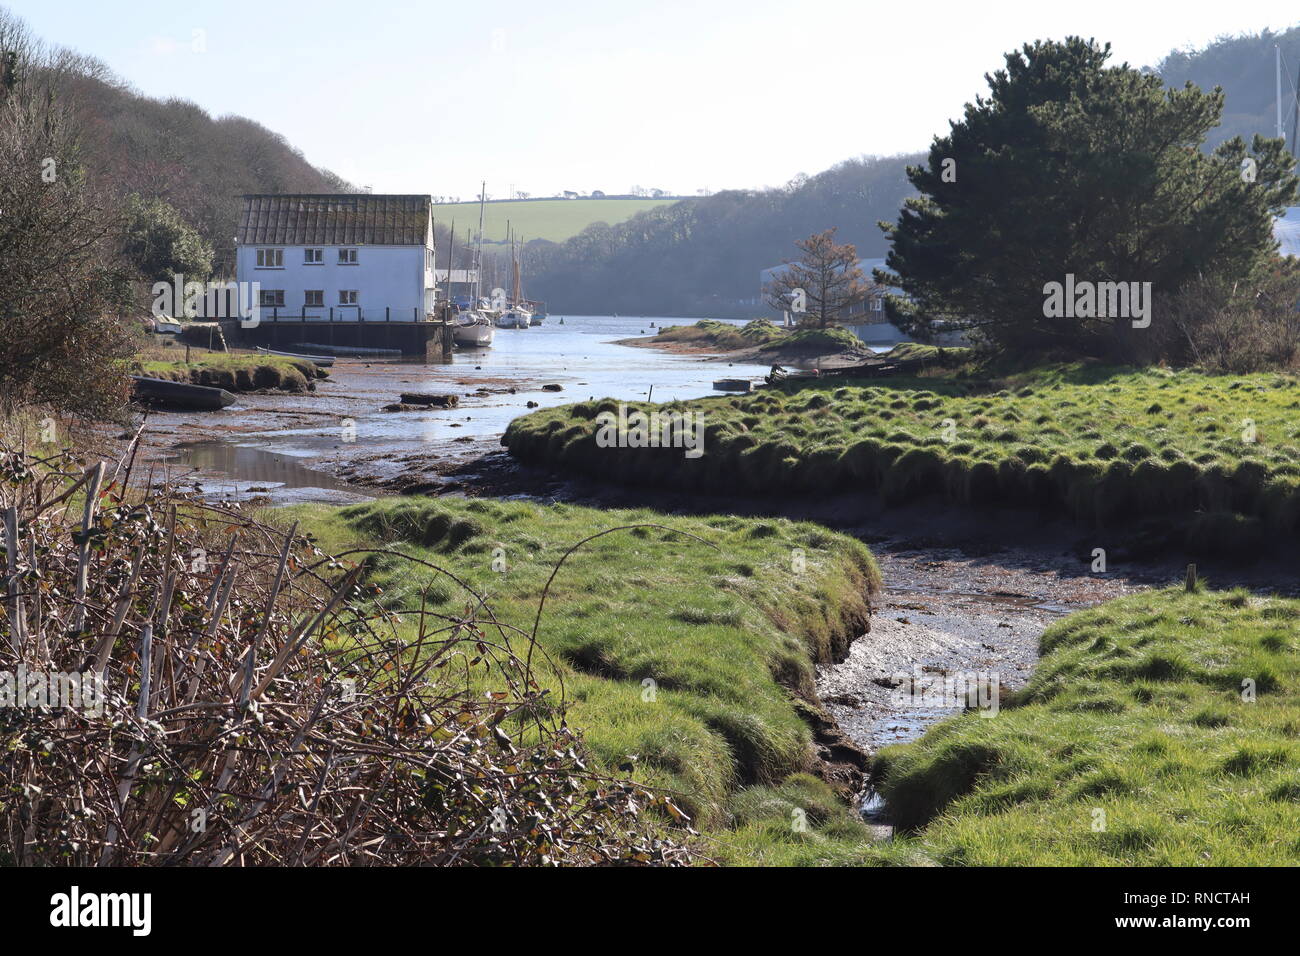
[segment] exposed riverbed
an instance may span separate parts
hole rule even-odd
[[[1138,565],[1115,560],[1104,574],[1090,568],[1093,547],[1119,549],[1107,534],[1013,510],[971,513],[922,503],[888,510],[858,494],[815,499],[705,495],[622,487],[518,465],[500,449],[499,438],[511,419],[529,410],[597,397],[667,400],[708,395],[717,376],[761,378],[767,366],[720,364],[715,357],[627,347],[613,341],[683,320],[552,317],[544,327],[498,331],[494,348],[458,354],[449,366],[340,360],[312,395],[252,394],[220,413],[151,415],[143,455],[153,474],[226,497],[280,504],[301,501],[349,502],[396,492],[521,497],[613,507],[646,505],[670,512],[777,515],[814,520],[867,541],[880,562],[886,588],[874,603],[871,634],[854,643],[845,661],[821,668],[817,687],[826,707],[850,741],[866,753],[917,737],[954,708],[919,706],[898,694],[899,675],[984,675],[1005,692],[1024,686],[1036,662],[1039,635],[1051,622],[1072,611],[1179,578],[1186,559],[1178,554]],[[1217,586],[1236,583],[1293,593],[1284,561],[1252,568],[1201,567]],[[382,410],[405,390],[456,394],[457,408],[394,412]]]

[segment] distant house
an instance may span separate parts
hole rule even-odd
[[[259,282],[262,321],[299,318],[341,321],[425,319],[433,311],[435,298],[435,256],[430,195],[326,194],[245,194],[237,239],[236,269],[238,282]]]
[[[840,320],[845,323],[860,324],[885,323],[887,320],[884,313],[884,299],[888,294],[902,295],[902,290],[877,284],[873,277],[873,269],[886,269],[886,261],[883,257],[871,259],[859,259],[857,265],[872,288],[862,304],[854,307]],[[774,279],[789,267],[785,264],[766,268],[760,272],[760,294]]]
[[[1273,227],[1273,236],[1280,243],[1279,255],[1296,257],[1300,257],[1300,207],[1289,207],[1282,216],[1274,220]]]
[[[441,297],[445,300],[454,300],[465,305],[469,305],[472,294],[478,283],[479,274],[478,270],[470,269],[458,269],[450,270],[450,286],[448,283],[449,269],[434,269],[434,278],[436,286],[441,292]]]

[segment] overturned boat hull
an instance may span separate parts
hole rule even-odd
[[[237,397],[224,389],[141,376],[133,376],[133,397],[135,401],[149,406],[167,409],[204,411],[221,409],[234,403]]]

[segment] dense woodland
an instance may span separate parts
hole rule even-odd
[[[799,177],[782,188],[760,191],[731,190],[646,211],[617,226],[596,223],[563,244],[531,242],[528,251],[529,294],[547,301],[553,311],[746,316],[767,312],[759,300],[759,271],[795,254],[794,242],[834,225],[839,227],[837,240],[855,244],[862,257],[883,257],[887,244],[876,223],[894,217],[904,197],[912,192],[905,176],[905,166],[921,160],[920,156],[851,159],[812,177]]]
[[[96,60],[78,57],[78,68],[64,85],[82,137],[81,157],[91,176],[122,197],[134,193],[163,200],[176,208],[214,249],[216,270],[222,272],[233,268],[233,245],[242,194],[256,192],[330,193],[351,190],[351,186],[331,172],[313,166],[280,135],[242,116],[213,117],[196,104],[178,99],[159,100],[138,94]]]
[[[1207,91],[1218,85],[1224,89],[1226,103],[1220,126],[1207,136],[1207,147],[1212,148],[1236,135],[1249,142],[1255,133],[1267,136],[1276,136],[1276,91],[1275,46],[1280,47],[1283,59],[1283,116],[1288,146],[1296,148],[1296,123],[1295,88],[1300,82],[1300,26],[1280,33],[1265,30],[1261,33],[1222,38],[1203,50],[1175,51],[1159,63],[1155,70],[1170,87],[1180,88],[1188,81]]]

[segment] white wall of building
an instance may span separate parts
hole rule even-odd
[[[409,321],[417,314],[421,319],[432,309],[434,281],[432,250],[413,245],[303,246],[241,245],[237,249],[236,264],[238,282],[258,282],[262,292],[279,290],[284,292],[284,306],[279,315],[289,318],[301,317],[306,301],[306,291],[322,291],[322,306],[306,306],[307,318],[328,318],[332,307],[334,321],[357,320],[359,308],[364,311],[366,321],[382,319],[387,307],[393,319]],[[282,267],[258,267],[256,254],[259,249],[282,249]],[[340,305],[340,291],[357,290],[357,306]],[[340,264],[339,249],[356,249],[356,264]],[[322,263],[316,264],[306,262],[306,248],[322,249]],[[271,308],[262,307],[262,321],[271,320]]]

